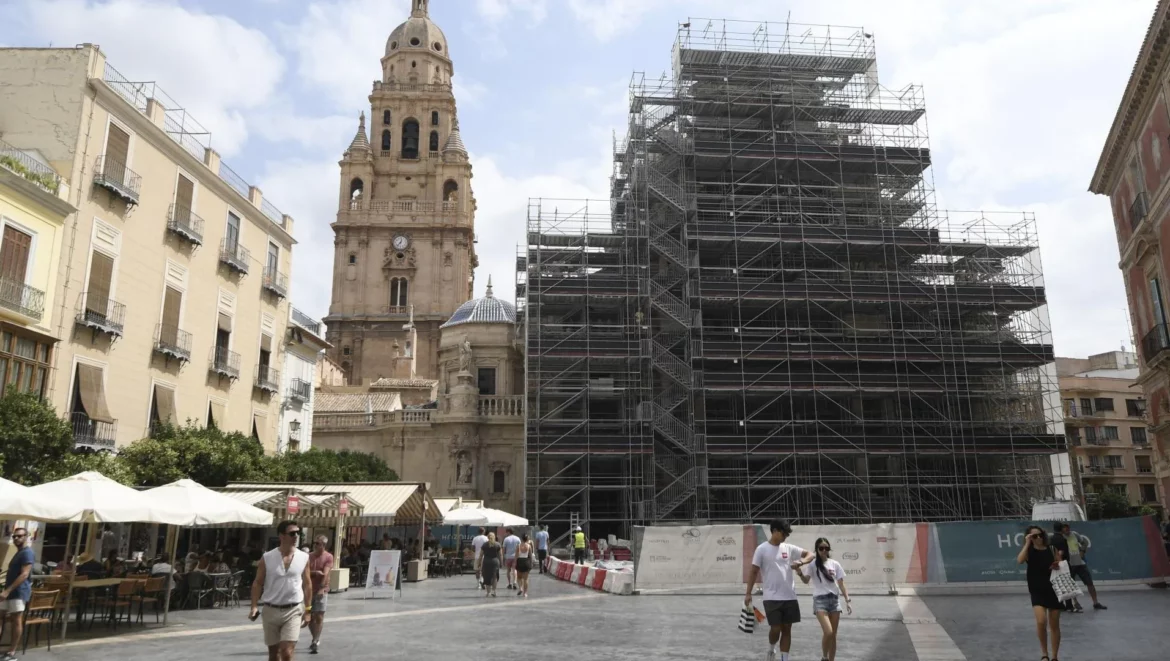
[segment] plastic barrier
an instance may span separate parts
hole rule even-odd
[[[554,557],[549,557],[547,561],[549,574],[560,580],[570,582],[599,591],[622,595],[632,594],[634,579],[632,572],[614,571],[562,561]]]

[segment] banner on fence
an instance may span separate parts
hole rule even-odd
[[[657,526],[644,528],[637,563],[637,582],[640,587],[650,588],[686,585],[711,585],[742,584],[741,575],[745,533],[751,526],[735,525],[710,525],[706,526]]]
[[[386,551],[382,550],[371,551],[365,588],[368,596],[377,594],[393,596],[395,590],[399,588],[401,551],[397,550]]]

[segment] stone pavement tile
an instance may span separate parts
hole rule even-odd
[[[1135,590],[1103,591],[1099,596],[1109,611],[1088,610],[1082,614],[1061,614],[1062,641],[1060,659],[1064,661],[1138,661],[1167,658],[1166,634],[1170,621],[1170,591],[1143,588]],[[1041,656],[1028,594],[954,596],[928,596],[923,599],[969,661],[1039,660]],[[1086,596],[1081,605],[1092,605]]]

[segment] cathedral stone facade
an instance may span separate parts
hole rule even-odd
[[[521,514],[524,494],[524,364],[513,305],[494,297],[489,277],[486,296],[472,300],[475,267],[474,200],[471,189],[472,169],[460,135],[451,83],[453,68],[445,36],[428,15],[428,0],[414,0],[410,18],[391,32],[382,61],[382,78],[372,86],[369,119],[362,113],[357,133],[342,157],[333,277],[333,294],[327,323],[332,359],[342,368],[349,386],[322,385],[314,417],[314,447],[357,450],[381,455],[403,480],[429,482],[436,493],[484,500],[486,505]]]

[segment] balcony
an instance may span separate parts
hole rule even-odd
[[[222,377],[226,377],[233,380],[238,379],[240,371],[240,355],[223,347],[212,347],[209,363],[209,371]]]
[[[177,204],[171,204],[168,214],[167,230],[196,246],[202,245],[204,220],[188,208]]]
[[[141,177],[126,166],[126,164],[101,154],[96,160],[94,174],[94,183],[121,198],[129,204],[138,205],[141,185]]]
[[[75,412],[70,414],[70,420],[73,432],[75,447],[103,450],[114,450],[116,443],[117,421],[108,423],[91,420],[85,412]]]
[[[278,370],[266,365],[258,365],[255,372],[255,376],[254,387],[260,390],[271,393],[275,393],[279,391],[279,387],[280,375]]]
[[[1144,465],[1138,464],[1136,470],[1137,473],[1142,474],[1150,474],[1153,472],[1152,465]]]
[[[61,179],[59,175],[49,167],[20,150],[0,140],[0,166],[25,179],[47,192],[56,196],[60,188]]]
[[[320,336],[320,322],[312,318],[294,307],[291,312],[291,318],[294,324],[315,335]]]
[[[408,306],[402,305],[392,305],[386,307],[386,313],[390,315],[404,315],[408,314],[409,310]]]
[[[524,395],[504,396],[482,396],[478,397],[477,414],[484,417],[522,417],[524,413]]]
[[[1083,471],[1086,475],[1095,476],[1109,476],[1113,475],[1115,468],[1111,466],[1097,465],[1090,465],[1085,467]]]
[[[274,269],[266,268],[263,275],[262,287],[274,295],[280,298],[287,298],[288,290],[288,280],[287,276]]]
[[[300,379],[291,379],[288,395],[290,400],[302,403],[308,403],[312,395],[312,383]]]
[[[123,336],[126,309],[125,305],[108,298],[105,294],[82,292],[76,323],[89,328],[95,332],[105,333],[113,337],[119,337]]]
[[[441,208],[444,213],[453,213],[459,211],[459,203],[456,201],[443,201]]]
[[[168,358],[173,358],[183,362],[189,361],[191,356],[192,334],[172,325],[165,325],[160,323],[156,325],[154,340],[154,351]]]
[[[1130,208],[1130,215],[1131,229],[1136,229],[1141,222],[1148,214],[1148,195],[1144,192],[1140,192],[1135,198]]]
[[[225,239],[221,242],[219,260],[230,269],[235,271],[245,276],[249,272],[250,252],[236,241]]]
[[[1170,330],[1165,323],[1156,325],[1142,338],[1142,354],[1147,366],[1152,366],[1164,356],[1160,355],[1170,347]]]
[[[391,212],[422,213],[430,213],[435,211],[435,203],[431,202],[411,200],[398,200],[391,202]]]
[[[0,306],[12,312],[29,321],[38,322],[42,320],[44,309],[44,292],[20,282],[0,277]]]

